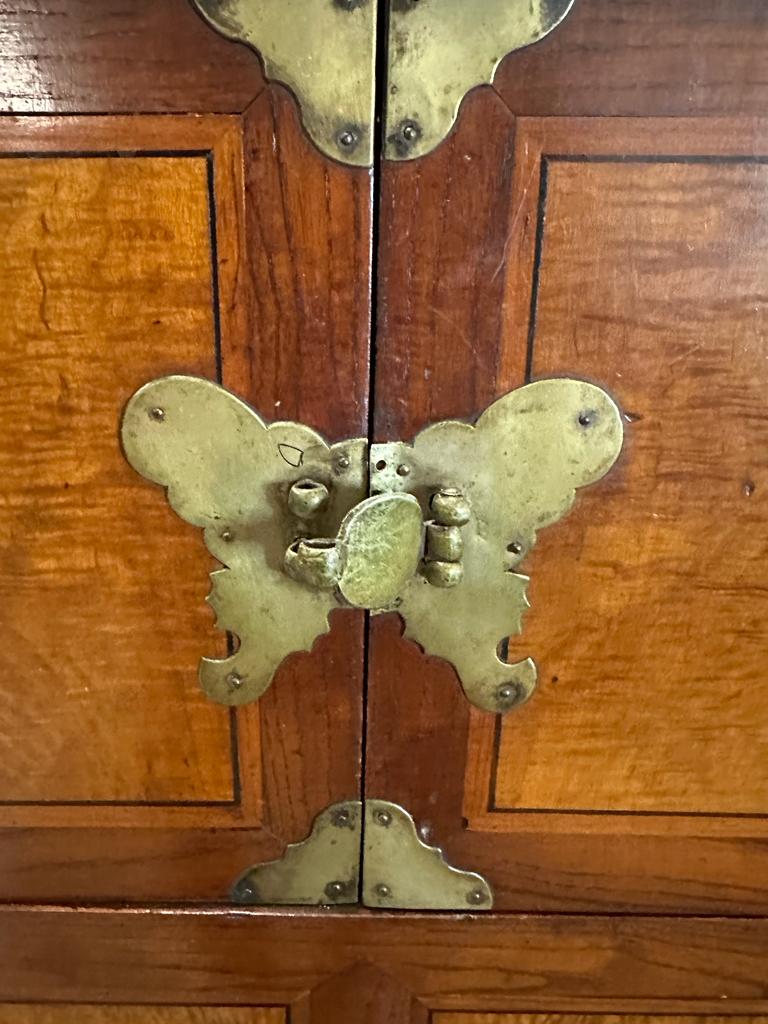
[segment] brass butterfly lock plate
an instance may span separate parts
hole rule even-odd
[[[405,620],[406,634],[430,653],[453,663],[469,701],[485,711],[500,713],[525,703],[535,688],[536,668],[531,658],[511,665],[498,656],[503,640],[521,631],[529,579],[516,571],[535,544],[538,531],[562,518],[574,502],[577,489],[603,478],[619,456],[623,435],[621,416],[611,397],[594,384],[561,378],[536,381],[499,398],[472,424],[449,420],[427,428],[412,441],[370,445],[362,438],[329,445],[309,427],[287,421],[268,425],[245,403],[212,381],[173,375],[146,384],[128,402],[121,425],[125,457],[142,476],[166,488],[169,503],[184,520],[202,529],[207,547],[223,567],[213,573],[210,600],[220,627],[234,636],[236,651],[226,659],[203,659],[199,670],[203,689],[212,700],[233,706],[253,701],[265,692],[282,660],[293,651],[310,649],[318,636],[329,630],[328,615],[336,607],[358,607],[376,613],[397,610]]]

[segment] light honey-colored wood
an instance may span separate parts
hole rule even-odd
[[[719,1016],[704,1014],[699,1015],[637,1014],[517,1014],[495,1013],[438,1013],[432,1015],[431,1024],[762,1024],[767,1020],[766,1016]],[[0,1024],[4,1023],[0,1016]]]
[[[0,375],[4,384],[0,417],[0,536],[3,540],[0,567],[0,799],[7,801],[232,801],[233,782],[229,712],[206,703],[198,689],[195,666],[201,654],[223,649],[205,602],[210,564],[198,534],[181,526],[158,493],[131,470],[120,453],[117,428],[121,408],[134,389],[149,378],[178,369],[210,376],[216,373],[207,165],[204,156],[54,156],[37,159],[14,157],[0,161],[0,263],[3,269],[3,315],[0,325]]]
[[[238,1007],[148,1006],[48,1005],[21,1004],[0,1006],[0,1024],[285,1024],[287,1012],[281,1008]]]
[[[764,527],[768,489],[768,424],[765,414],[768,321],[764,287],[768,266],[768,163],[720,159],[715,150],[711,160],[645,158],[639,162],[588,162],[578,156],[549,162],[532,368],[534,378],[562,373],[597,380],[612,392],[626,414],[627,440],[621,463],[603,483],[584,492],[568,520],[541,533],[535,552],[522,569],[531,571],[531,609],[510,658],[531,654],[540,666],[540,689],[526,708],[504,720],[492,799],[497,808],[758,814],[768,813],[768,707],[764,698],[765,623],[768,618],[768,536]],[[614,137],[609,153],[623,148]]]

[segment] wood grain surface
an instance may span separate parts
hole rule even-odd
[[[761,1024],[766,1019],[762,1016],[670,1014],[643,1015],[639,1014],[497,1014],[439,1012],[433,1015],[431,1024],[698,1024],[705,1021],[709,1024]]]
[[[42,992],[50,1002],[222,1005],[289,1006],[291,1022],[317,1024],[427,1024],[430,1012],[451,1011],[543,1013],[768,1015],[768,922],[761,920],[686,919],[559,916],[539,917],[295,912],[154,911],[101,911],[4,907],[0,912],[4,949],[0,964],[0,1001],[39,1001]]]
[[[141,550],[131,564],[140,585],[125,588],[124,595],[149,636],[160,621],[173,634],[161,657],[163,668],[190,701],[198,701],[197,658],[222,642],[204,605],[209,562],[196,532],[170,515],[161,491],[139,480],[119,458],[115,442],[120,405],[140,381],[172,370],[216,375],[215,312],[218,316],[223,381],[271,418],[295,414],[335,439],[364,433],[367,411],[370,238],[370,175],[327,165],[303,136],[287,93],[268,91],[244,117],[9,118],[2,136],[3,148],[24,171],[62,158],[79,167],[119,163],[115,151],[129,151],[133,162],[178,160],[201,168],[201,284],[187,283],[169,316],[183,344],[163,342],[150,320],[145,336],[133,326],[131,295],[106,310],[134,345],[126,350],[142,375],[129,379],[119,351],[96,347],[92,357],[112,368],[122,396],[96,393],[105,444],[115,446],[116,470],[141,493],[140,507],[168,532],[141,530]],[[362,705],[362,615],[341,611],[313,651],[290,658],[264,701],[236,713],[239,787],[233,787],[228,711],[200,703],[204,717],[223,722],[221,760],[230,773],[226,804],[191,805],[182,784],[173,791],[180,803],[151,805],[140,786],[131,806],[92,802],[99,786],[111,802],[123,773],[122,718],[102,744],[106,768],[92,780],[88,770],[69,777],[89,754],[73,715],[71,743],[63,744],[55,768],[45,757],[58,741],[39,730],[31,739],[42,749],[40,770],[50,772],[53,798],[79,784],[84,803],[6,804],[0,816],[4,895],[22,899],[135,900],[223,900],[233,879],[250,863],[279,856],[287,842],[304,839],[316,814],[330,803],[358,796]],[[148,668],[139,678],[149,703],[131,708],[135,719],[146,719],[147,744],[162,736],[163,757],[189,760],[183,769],[204,793],[217,792],[217,774],[206,765],[220,748],[202,746],[175,713],[178,700]],[[97,195],[105,223],[127,239],[118,264],[124,274],[137,273],[143,245],[173,276],[194,261],[195,246],[185,247],[171,265],[169,238],[162,236],[163,219],[178,217],[189,234],[196,223],[173,194],[174,178],[149,228],[112,201],[109,175]],[[105,259],[119,260],[105,244],[72,275],[73,290],[88,295]],[[168,602],[173,568],[162,569],[177,543],[192,553],[183,561],[190,591]],[[215,204],[217,287],[214,294],[207,190],[209,173]],[[13,320],[27,374],[38,387],[24,324]],[[78,464],[88,486],[98,486],[104,476],[88,463],[88,447],[81,445]],[[137,655],[134,640],[123,631],[118,641],[132,656],[152,661],[149,644]],[[120,561],[122,537],[104,537],[110,564]],[[317,379],[327,349],[336,359],[320,387]],[[60,244],[85,247],[75,224]],[[24,315],[39,323],[39,288]],[[19,769],[20,785],[48,789],[39,776],[28,779]],[[65,333],[71,363],[80,351],[74,337]],[[154,695],[177,702],[160,714]],[[147,202],[143,189],[131,189],[131,203]],[[101,684],[118,707],[120,700],[106,677]],[[107,642],[87,633],[81,647]],[[100,716],[100,701],[92,702],[85,715]],[[137,759],[134,775],[142,781],[145,760]],[[32,753],[22,748],[15,754],[21,766]],[[197,324],[186,308],[200,301]],[[7,693],[17,719],[24,709]],[[32,616],[33,627],[45,635],[42,619]],[[108,614],[102,603],[92,606],[92,615]],[[55,211],[59,220],[75,216],[63,208]],[[100,718],[98,738],[111,732]],[[248,179],[243,176],[245,146],[248,150]],[[29,467],[15,467],[20,480]],[[80,414],[87,424],[91,406]],[[65,544],[55,557],[67,558]]]
[[[532,375],[571,374],[604,383],[625,411],[627,440],[621,465],[604,484],[582,494],[573,517],[543,535],[523,570],[531,572],[531,606],[523,636],[510,647],[511,660],[531,651],[539,663],[541,685],[535,700],[502,726],[493,800],[496,807],[758,815],[768,813],[768,709],[763,688],[768,592],[768,536],[765,529],[768,440],[765,406],[768,312],[764,286],[768,269],[768,144],[764,163],[680,156],[674,163],[653,155],[634,163],[559,160],[546,164],[547,192],[541,245]]]
[[[19,113],[219,113],[242,112],[264,86],[259,58],[244,46],[233,45],[206,24],[187,0],[32,0],[21,5],[13,0],[0,0],[0,110]]]
[[[118,1006],[18,1004],[14,1005],[0,1005],[0,1024],[282,1024],[287,1020],[285,1010],[277,1008],[194,1007],[130,1006]]]
[[[501,65],[493,85],[516,115],[659,116],[762,114],[768,101],[768,10],[762,0],[678,0],[673,5],[660,0],[578,0],[564,22],[543,41],[509,56]]]
[[[0,253],[6,298],[0,332],[0,369],[6,394],[0,425],[0,473],[4,482],[0,529],[4,539],[0,576],[0,674],[5,681],[0,706],[0,734],[5,748],[0,797],[5,802],[231,801],[235,798],[228,712],[206,702],[194,682],[194,665],[207,648],[217,654],[223,647],[204,602],[211,564],[197,535],[181,528],[174,514],[124,461],[118,442],[118,416],[129,395],[165,364],[211,377],[216,371],[207,162],[204,157],[57,157],[0,159]]]
[[[533,655],[540,661],[542,688],[530,703],[498,729],[494,718],[468,712],[451,668],[402,641],[396,619],[373,622],[367,791],[407,805],[427,834],[447,851],[451,862],[486,874],[502,909],[598,909],[757,910],[768,906],[764,789],[766,717],[761,696],[761,612],[765,543],[759,506],[765,444],[761,407],[765,323],[764,124],[756,119],[511,118],[486,138],[486,149],[475,157],[475,136],[495,115],[492,92],[473,96],[455,134],[429,160],[385,169],[376,419],[381,438],[401,437],[442,416],[476,415],[491,397],[525,381],[526,374],[588,376],[615,393],[626,414],[628,442],[621,464],[607,481],[581,496],[568,521],[546,531],[524,569],[530,571],[533,608],[509,656]],[[482,302],[472,273],[493,252],[504,295],[493,308]],[[398,315],[406,280],[422,300]],[[542,157],[547,156],[547,203],[540,206]],[[489,193],[499,205],[505,192],[505,218],[491,217]],[[429,214],[422,197],[437,194],[443,201]]]

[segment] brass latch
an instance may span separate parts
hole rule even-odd
[[[412,441],[369,445],[364,438],[329,445],[310,428],[290,421],[266,425],[254,410],[216,383],[194,377],[170,376],[146,384],[130,399],[122,422],[122,441],[128,461],[146,478],[167,488],[168,502],[184,520],[203,529],[207,547],[224,567],[213,573],[210,600],[220,627],[236,637],[236,652],[224,660],[203,659],[199,670],[203,689],[215,702],[239,706],[263,695],[283,659],[293,651],[310,649],[316,638],[328,630],[329,611],[340,606],[401,613],[407,634],[429,652],[453,663],[470,702],[487,712],[505,712],[529,699],[537,678],[532,659],[509,665],[498,656],[501,642],[521,630],[529,578],[515,571],[534,546],[538,530],[559,520],[571,507],[577,489],[601,479],[619,456],[623,434],[620,412],[606,392],[587,382],[564,379],[540,380],[509,393],[488,407],[474,425],[451,420],[428,427]]]

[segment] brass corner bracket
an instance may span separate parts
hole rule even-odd
[[[260,54],[268,77],[285,85],[293,92],[300,106],[305,129],[319,149],[328,156],[354,166],[369,167],[373,164],[377,0],[192,0],[193,4],[213,28],[229,39],[246,44]]]
[[[385,156],[392,161],[413,159],[427,154],[442,142],[454,126],[464,97],[476,86],[492,83],[499,64],[509,54],[543,39],[563,21],[576,0],[391,0],[389,25],[388,74],[386,86],[386,125]]]
[[[499,63],[507,54],[541,40],[564,20],[575,0],[191,0],[205,19],[225,37],[248,45],[261,54],[267,76],[288,86],[297,98],[307,132],[322,152],[351,166],[373,165],[378,4],[389,1],[388,76],[379,86],[386,91],[385,156],[392,160],[409,160],[432,151],[447,135],[455,123],[463,97],[474,87],[492,81]]]
[[[183,520],[204,530],[205,545],[223,567],[213,573],[210,601],[220,627],[236,637],[236,650],[228,659],[202,659],[199,676],[205,693],[216,702],[239,706],[261,697],[287,654],[311,648],[316,638],[329,630],[328,615],[336,607],[366,608],[374,613],[397,610],[405,620],[407,636],[455,666],[468,699],[480,709],[499,714],[524,703],[534,690],[537,669],[530,658],[511,665],[498,656],[502,641],[521,630],[529,578],[515,571],[535,545],[539,530],[563,517],[574,503],[577,489],[603,478],[620,454],[623,432],[620,412],[605,391],[587,382],[557,378],[537,381],[509,393],[490,405],[474,424],[449,420],[424,429],[413,441],[370,445],[362,438],[329,445],[312,428],[293,422],[265,423],[253,409],[213,381],[173,375],[146,384],[129,401],[121,422],[125,457],[142,476],[167,488],[167,500]]]
[[[248,868],[232,888],[232,899],[241,904],[262,906],[270,905],[345,906],[356,904],[371,908],[450,911],[491,910],[494,895],[488,882],[477,873],[459,870],[447,863],[440,849],[427,845],[419,836],[413,818],[405,809],[391,802],[373,799],[364,801],[349,801],[333,805],[318,815],[308,839],[288,846],[281,859]]]

